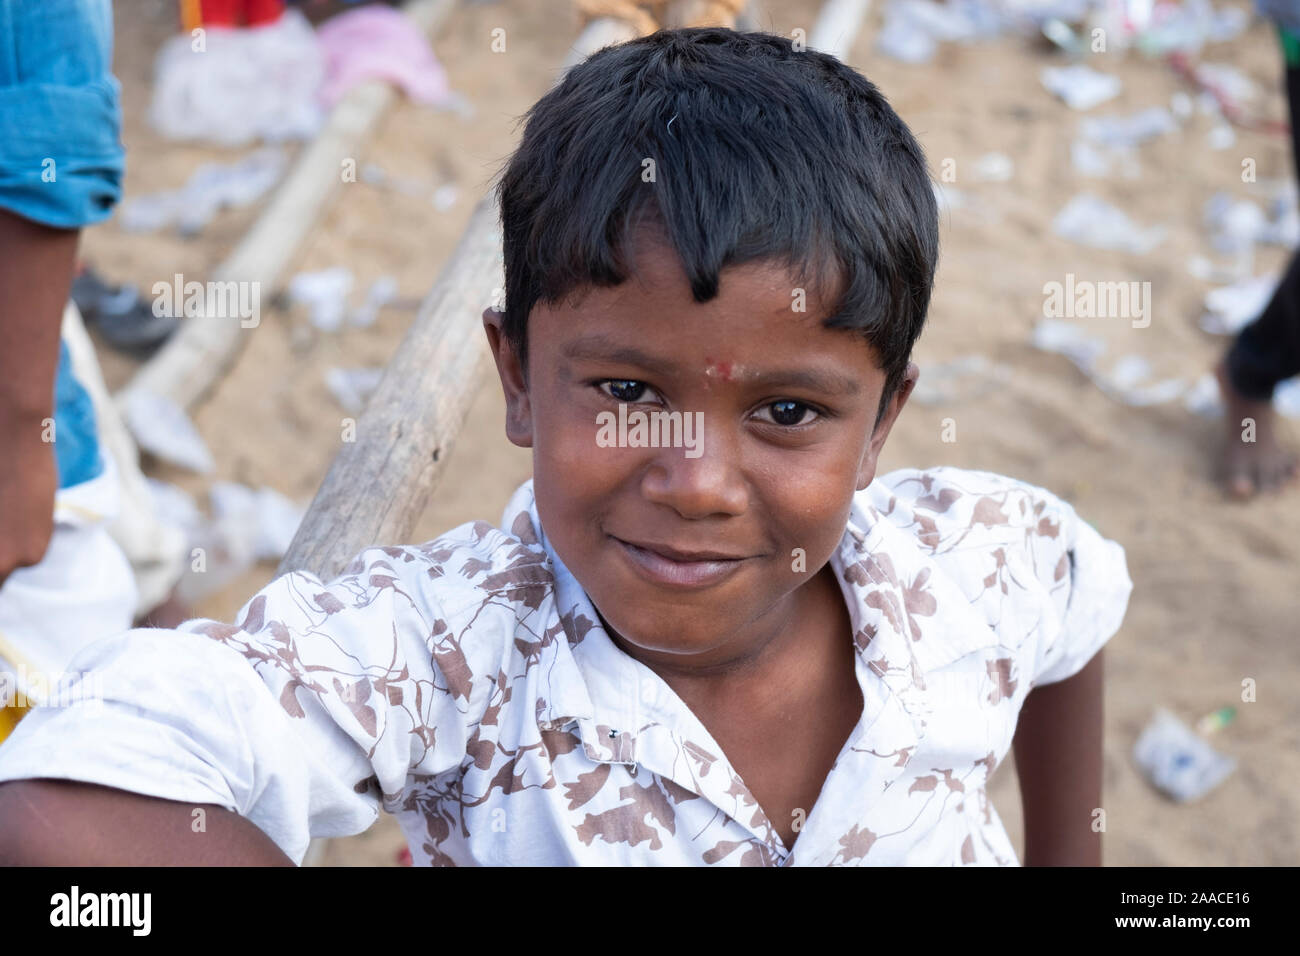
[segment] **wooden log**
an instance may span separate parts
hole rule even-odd
[[[307,235],[337,194],[345,158],[355,160],[376,124],[396,96],[393,86],[383,81],[370,81],[352,88],[331,112],[323,128],[304,151],[248,233],[209,277],[211,282],[256,282],[262,302],[270,298]],[[117,399],[122,404],[130,390],[145,390],[168,399],[182,408],[190,408],[200,401],[231,367],[256,326],[245,328],[237,317],[199,317],[185,320],[166,345],[139,370]],[[403,12],[428,34],[434,32],[455,6],[455,0],[409,0]]]

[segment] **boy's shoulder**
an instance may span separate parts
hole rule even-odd
[[[1037,537],[1058,539],[1064,523],[1072,523],[1076,515],[1072,506],[1047,489],[997,473],[947,466],[899,469],[879,477],[858,495],[858,502],[870,516],[912,533],[920,546],[934,554],[955,547],[1000,546]]]

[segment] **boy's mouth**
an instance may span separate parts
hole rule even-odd
[[[713,551],[686,551],[655,543],[633,543],[610,535],[611,539],[615,541],[633,569],[640,575],[657,584],[675,587],[696,588],[715,584],[732,574],[747,560],[748,556],[735,556]]]

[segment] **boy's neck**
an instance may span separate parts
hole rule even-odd
[[[690,661],[665,661],[661,656],[645,652],[616,633],[601,615],[602,624],[618,649],[649,667],[698,715],[725,702],[727,710],[736,707],[752,712],[757,708],[787,705],[792,697],[798,699],[804,692],[815,693],[833,676],[852,641],[850,617],[833,567],[828,562],[820,571],[788,596],[784,607],[774,607],[751,633],[739,634],[731,655],[693,666]]]

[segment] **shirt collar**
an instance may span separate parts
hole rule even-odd
[[[830,559],[849,611],[856,654],[856,672],[864,700],[864,711],[857,730],[871,733],[872,750],[879,755],[894,754],[898,773],[905,766],[924,732],[924,678],[914,650],[909,618],[915,581],[928,577],[909,565],[923,560],[915,540],[883,519],[875,503],[893,496],[875,483],[855,497],[842,539]],[[555,608],[581,679],[580,686],[562,671],[553,672],[547,705],[549,723],[564,724],[576,720],[589,758],[602,762],[637,763],[637,738],[649,727],[666,725],[680,737],[697,741],[708,735],[667,685],[652,670],[617,647],[604,629],[588,595],[554,550],[542,527],[530,478],[514,493],[503,515],[502,528],[522,530],[524,515],[546,556],[554,578]]]

